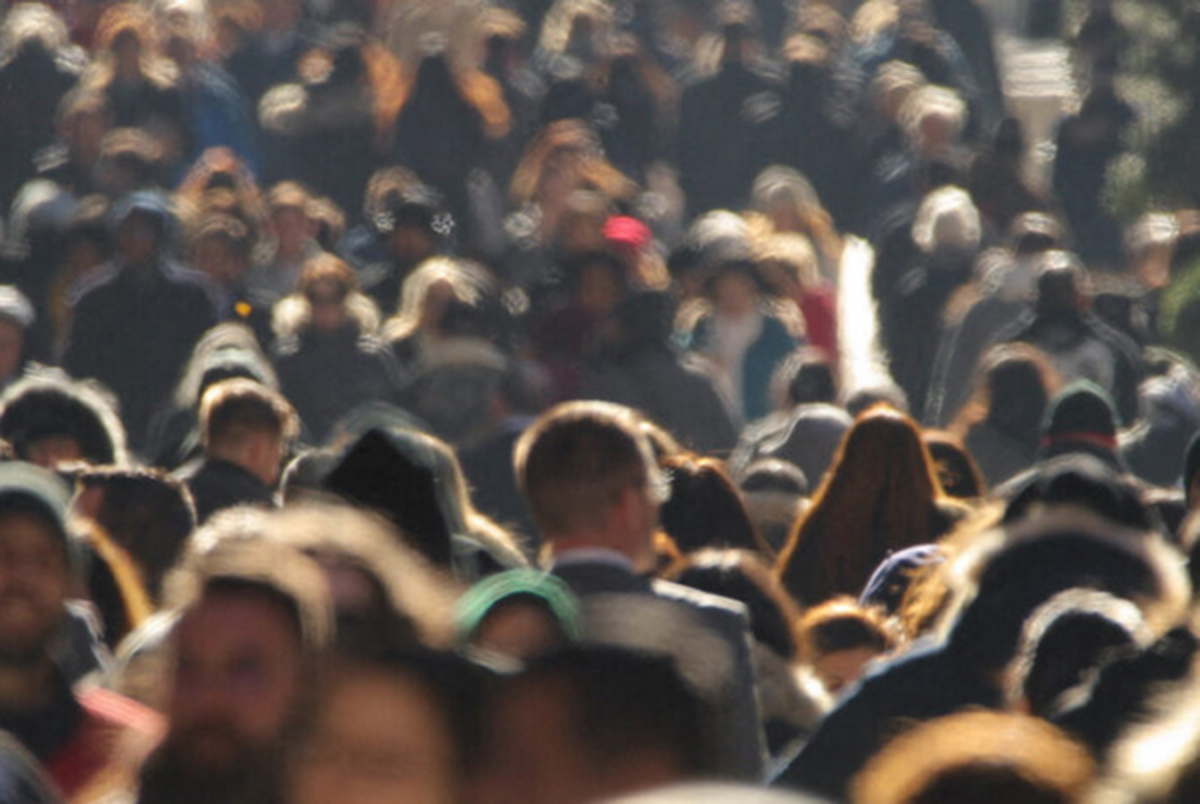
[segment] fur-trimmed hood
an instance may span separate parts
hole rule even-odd
[[[311,303],[303,295],[293,294],[279,301],[272,310],[272,331],[276,338],[280,340],[299,337],[310,329],[312,317]],[[346,320],[355,326],[359,335],[374,336],[379,332],[381,317],[377,305],[368,297],[360,292],[353,291],[346,298]]]

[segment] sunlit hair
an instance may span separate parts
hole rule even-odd
[[[426,260],[406,278],[402,286],[397,314],[387,322],[384,328],[384,336],[390,340],[397,340],[413,336],[420,329],[427,310],[428,301],[432,289],[439,286],[447,288],[453,301],[467,307],[478,308],[488,296],[497,292],[496,282],[482,266],[471,262],[443,256],[438,256]]]
[[[842,244],[831,215],[826,211],[810,182],[801,172],[789,167],[776,165],[764,169],[756,178],[751,192],[753,209],[769,218],[778,232],[791,232],[808,237],[818,251],[822,261],[828,266],[836,265],[841,255]]]
[[[1021,804],[1070,804],[1082,800],[1095,773],[1095,763],[1085,748],[1055,727],[1038,718],[1018,714],[977,711],[951,715],[920,724],[887,745],[851,783],[851,804],[948,804],[952,802],[990,800]]]
[[[1045,410],[1061,385],[1059,375],[1043,352],[1027,344],[1011,343],[995,347],[984,355],[976,372],[972,395],[948,429],[964,440],[974,425],[986,423],[1012,435],[1028,438],[1035,443],[1040,436],[1040,427]]]
[[[380,314],[377,305],[359,289],[357,276],[352,268],[342,260],[328,253],[321,253],[312,257],[305,263],[295,292],[281,300],[275,305],[272,315],[272,328],[277,337],[287,337],[297,334],[311,323],[312,317],[313,298],[319,289],[327,290],[340,297],[345,306],[347,318],[354,323],[362,334],[376,334],[380,327]]]
[[[928,119],[937,119],[946,126],[951,139],[956,139],[962,134],[967,122],[967,106],[958,93],[952,89],[936,85],[926,85],[916,89],[906,98],[900,112],[900,123],[909,142],[913,144],[921,143],[923,136],[922,127]]]
[[[839,596],[806,610],[796,623],[795,634],[800,661],[810,664],[831,653],[862,648],[884,653],[898,647],[900,632],[878,609],[861,606],[853,597]]]
[[[388,521],[376,515],[348,505],[311,501],[290,504],[276,516],[272,537],[309,555],[323,565],[350,567],[366,575],[376,587],[373,591],[382,597],[381,601],[411,632],[408,636],[431,648],[450,645],[453,633],[452,621],[454,602],[459,590],[453,580],[425,560]]]
[[[567,51],[573,35],[577,35],[581,25],[586,25],[593,40],[603,43],[607,35],[611,33],[614,22],[612,4],[603,0],[556,0],[543,21],[538,46],[547,53],[561,54]]]
[[[656,463],[648,440],[641,430],[639,415],[631,409],[610,403],[589,401],[564,403],[543,414],[522,436],[517,443],[514,460],[519,486],[539,527],[547,537],[595,526],[607,515],[618,496],[627,487],[648,485],[659,502],[665,501],[668,488]]]
[[[813,290],[820,286],[822,281],[819,262],[811,240],[805,235],[797,233],[787,232],[767,235],[753,241],[755,259],[761,264],[766,263],[774,264],[783,270],[789,280],[796,283],[802,289]]]
[[[4,64],[23,49],[35,44],[47,53],[54,54],[69,43],[69,33],[66,25],[60,16],[48,6],[40,2],[21,2],[12,6],[4,16],[3,23],[0,27],[0,64]]]
[[[162,56],[153,17],[150,11],[137,3],[125,2],[109,7],[101,17],[96,29],[94,51],[97,56],[86,84],[92,87],[106,87],[115,77],[115,65],[113,46],[122,36],[133,36],[140,45],[140,66],[143,77],[152,84],[163,86],[173,83],[177,76],[174,65]]]
[[[545,127],[528,146],[513,176],[511,187],[512,200],[519,205],[536,201],[545,178],[551,171],[564,169],[563,160],[574,160],[577,177],[578,189],[592,190],[612,199],[628,198],[634,189],[631,181],[607,161],[599,141],[592,129],[580,120],[559,120]]]
[[[926,255],[939,255],[945,253],[971,253],[979,249],[982,237],[982,225],[979,211],[966,190],[958,187],[944,186],[933,191],[922,200],[912,227],[912,238],[915,245]]]
[[[945,501],[932,461],[913,420],[889,407],[878,404],[861,414],[846,435],[807,513],[794,529],[775,567],[791,593],[804,602],[817,603],[837,593],[858,593],[878,563],[891,551],[928,542],[936,536],[937,505]]]

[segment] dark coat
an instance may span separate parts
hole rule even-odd
[[[140,448],[151,414],[166,399],[200,335],[217,323],[216,310],[202,276],[165,261],[142,274],[112,264],[90,278],[74,309],[70,334],[63,358],[64,368],[76,378],[96,378],[115,392],[120,400],[122,417],[132,445]]]
[[[218,459],[207,458],[201,463],[183,467],[175,477],[185,483],[192,495],[195,505],[198,524],[202,524],[218,511],[241,504],[255,504],[274,507],[275,502],[272,490],[251,473],[236,464]]]
[[[312,439],[322,443],[339,418],[364,402],[375,400],[394,402],[398,394],[395,365],[385,344],[375,337],[361,335],[357,327],[351,324],[329,335],[321,335],[310,330],[280,340],[276,345],[274,363],[279,377],[281,390],[295,408]]]
[[[715,744],[720,758],[719,775],[755,782],[762,779],[765,745],[754,688],[755,682],[747,613],[740,603],[664,581],[651,581],[615,564],[598,561],[559,564],[551,569],[582,601],[585,639],[634,649],[666,652],[677,660],[682,675],[699,687],[698,691],[714,708]]]

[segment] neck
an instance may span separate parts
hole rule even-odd
[[[10,711],[35,711],[47,705],[52,695],[53,688],[54,666],[47,657],[27,663],[12,662],[8,663],[0,662],[0,708]]]

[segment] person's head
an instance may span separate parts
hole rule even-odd
[[[276,240],[279,253],[292,260],[300,254],[316,235],[316,227],[309,213],[309,208],[313,200],[311,194],[301,185],[295,182],[281,182],[270,189],[267,196],[268,221],[270,230]]]
[[[860,678],[870,661],[887,654],[897,646],[897,634],[894,628],[877,609],[863,607],[849,597],[838,597],[807,610],[796,625],[796,635],[800,660],[811,667],[816,677],[831,694],[837,694]]]
[[[447,219],[440,200],[436,192],[422,184],[416,184],[400,192],[390,193],[379,204],[380,208],[374,219],[375,228],[383,235],[384,249],[395,265],[403,271],[418,265],[438,252],[442,238],[438,231]]]
[[[290,502],[281,512],[273,515],[272,537],[304,552],[319,564],[329,586],[337,622],[336,649],[341,657],[358,657],[369,653],[385,633],[390,644],[440,649],[451,644],[454,599],[460,588],[451,578],[430,565],[386,519],[357,507],[328,501],[302,500]]]
[[[340,259],[330,254],[323,253],[310,258],[305,264],[299,281],[298,296],[307,306],[310,326],[318,333],[329,333],[337,330],[348,321],[348,298],[358,291],[358,282],[352,268]]]
[[[958,187],[944,186],[932,191],[922,200],[912,227],[912,239],[917,248],[935,264],[960,262],[973,256],[978,250],[982,240],[982,225],[979,211],[966,190]]]
[[[192,554],[182,570],[172,577],[168,598],[180,615],[171,635],[172,664],[165,712],[169,726],[165,738],[142,770],[142,794],[163,801],[206,799],[251,800],[276,793],[281,769],[281,747],[300,721],[311,693],[316,662],[332,638],[332,616],[328,590],[318,567],[308,558],[287,546],[235,533],[208,533],[217,543],[206,552]],[[244,524],[232,515],[210,524],[209,529],[239,529]],[[270,529],[270,515],[263,513],[256,526]]]
[[[1051,398],[1059,390],[1060,380],[1048,357],[1034,347],[1019,342],[996,346],[983,355],[977,370],[973,395],[952,429],[963,436],[971,425],[983,422],[1026,444],[1035,444],[1040,437],[1041,424]]]
[[[237,288],[245,278],[252,265],[253,239],[250,228],[233,216],[213,214],[202,221],[191,238],[189,250],[191,266],[207,276],[217,285],[224,288]]]
[[[51,469],[61,464],[82,463],[97,465],[122,464],[126,462],[125,434],[114,409],[114,403],[97,388],[48,371],[43,374],[23,378],[8,388],[0,399],[0,437],[10,442],[19,458]]]
[[[0,385],[6,384],[11,378],[15,376],[25,361],[25,332],[34,322],[35,314],[32,306],[27,298],[15,285],[0,285]]]
[[[435,257],[425,261],[406,277],[402,285],[397,315],[386,326],[386,336],[390,339],[406,338],[419,332],[435,338],[468,337],[491,340],[502,336],[498,312],[500,293],[496,280],[479,264],[447,257]]]
[[[85,470],[77,476],[78,491],[72,505],[72,513],[96,522],[111,539],[134,559],[140,571],[142,580],[153,599],[158,600],[163,579],[178,557],[184,543],[196,525],[196,516],[191,496],[183,483],[156,469],[104,467]]]
[[[273,487],[278,479],[282,458],[287,445],[298,434],[298,421],[295,411],[282,395],[252,380],[241,378],[234,378],[217,383],[206,390],[201,400],[199,414],[204,449],[207,456],[235,463],[250,472],[268,487]]]
[[[144,269],[153,266],[168,244],[171,213],[161,197],[148,192],[135,192],[115,204],[111,213],[114,230],[114,241],[117,254],[125,264],[134,269]]]
[[[382,801],[410,801],[425,804],[462,804],[470,778],[475,771],[483,681],[480,671],[455,655],[384,648],[369,658],[339,662],[326,669],[318,690],[313,718],[298,737],[289,758],[285,800],[290,804],[323,804],[334,800],[348,804],[375,804]]]
[[[978,711],[951,715],[918,725],[885,746],[852,781],[850,801],[854,804],[949,804],[953,802],[1002,801],[1012,804],[1071,804],[1083,800],[1094,774],[1095,763],[1084,747],[1044,720],[1017,714]]]
[[[0,665],[11,667],[40,667],[47,661],[50,644],[62,621],[73,575],[71,541],[63,520],[70,494],[64,483],[51,473],[29,464],[12,462],[0,465]]]
[[[1119,650],[1144,646],[1149,635],[1142,613],[1134,603],[1101,591],[1076,588],[1057,594],[1033,612],[1025,623],[1016,657],[1009,668],[1007,698],[1010,705],[1036,716],[1050,718],[1062,710],[1064,694],[1087,680],[1089,674],[1099,668]]]
[[[741,473],[739,484],[749,517],[756,529],[775,553],[781,550],[793,525],[806,509],[808,504],[809,484],[805,473],[793,463],[776,458],[763,458],[750,463]]]
[[[719,461],[701,456],[684,454],[667,458],[659,462],[669,478],[670,498],[661,506],[660,517],[662,528],[685,553],[707,547],[733,548],[753,551],[767,557],[773,552],[754,528],[738,490]]]
[[[834,367],[828,354],[818,348],[803,348],[795,351],[777,366],[771,377],[771,396],[776,408],[782,410],[788,410],[798,405],[817,403],[836,404],[838,397],[838,385]]]
[[[835,593],[858,593],[882,556],[878,542],[885,542],[884,552],[931,540],[935,504],[944,498],[932,460],[915,423],[909,417],[885,406],[876,406],[859,415],[852,428],[845,435],[835,459],[813,499],[812,506],[794,530],[777,563],[790,591],[805,601],[818,602]],[[836,538],[837,549],[833,550],[830,540]]]
[[[962,442],[957,436],[945,431],[926,431],[921,435],[934,463],[936,473],[942,488],[949,497],[964,500],[977,500],[985,495],[986,485],[979,467]]]
[[[702,772],[709,760],[704,710],[669,658],[635,653],[615,648],[577,646],[542,657],[502,687],[485,726],[489,781],[510,798],[535,804],[576,804],[693,777]]]
[[[568,547],[583,543],[615,549],[628,555],[635,563],[647,569],[653,563],[652,535],[658,523],[658,510],[666,491],[650,446],[640,428],[638,415],[626,407],[600,402],[570,402],[555,407],[538,419],[522,436],[516,447],[515,462],[519,485],[537,524],[552,546]]]
[[[1117,413],[1111,397],[1101,388],[1086,380],[1080,380],[1066,387],[1052,399],[1047,409],[1042,426],[1041,456],[1043,460],[1073,453],[1089,454],[1106,462],[1115,468],[1123,468],[1119,459],[1117,433],[1118,427]]]
[[[720,265],[708,283],[708,294],[717,316],[732,319],[739,319],[753,314],[759,310],[762,298],[767,288],[755,263],[751,261],[729,261]]]
[[[1073,314],[1088,306],[1088,277],[1086,269],[1075,255],[1062,251],[1048,251],[1039,259],[1038,268],[1036,308],[1039,315],[1049,317]]]
[[[957,92],[946,87],[935,85],[924,85],[912,91],[905,99],[899,114],[900,122],[910,148],[923,159],[932,159],[957,144],[965,128],[967,120],[967,106]]]
[[[577,641],[582,637],[578,603],[568,587],[554,575],[534,569],[513,569],[482,580],[465,593],[458,604],[459,643],[484,656],[499,656],[522,662]]]

